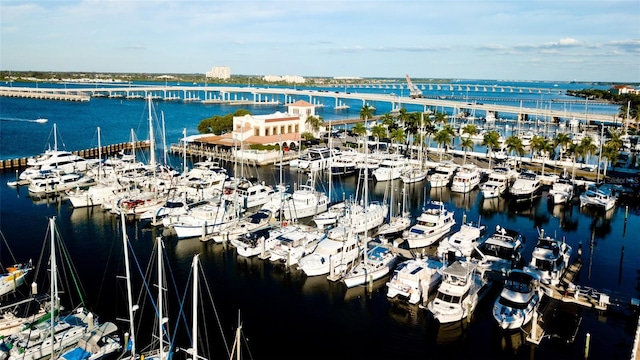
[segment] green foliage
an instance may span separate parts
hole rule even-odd
[[[280,150],[280,148],[279,144],[270,145],[258,144],[251,144],[249,147],[250,149],[255,150],[266,150],[270,151],[275,150]]]
[[[312,133],[308,132],[305,132],[301,134],[301,137],[306,140],[311,140],[315,138],[315,137]]]
[[[238,109],[232,114],[227,114],[223,116],[217,115],[203,120],[198,124],[197,129],[200,134],[211,134],[220,135],[229,132],[233,130],[233,116],[243,116],[248,114],[251,115],[250,111],[243,109]]]

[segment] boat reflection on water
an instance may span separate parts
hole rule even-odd
[[[435,341],[438,345],[453,346],[458,345],[466,340],[468,336],[468,329],[470,324],[467,319],[463,319],[463,320],[455,322],[440,324],[438,328]]]
[[[604,209],[593,207],[585,206],[580,208],[579,209],[579,210],[582,214],[595,218],[595,219],[602,218],[606,220],[611,220],[615,211],[616,207],[615,206],[605,211]]]
[[[466,193],[456,192],[450,193],[450,198],[453,203],[458,209],[462,209],[469,210],[475,206],[476,202],[479,192],[477,191],[473,191],[469,192],[464,192]]]
[[[527,342],[526,338],[531,331],[531,321],[524,328],[508,330],[503,330],[496,327],[495,334],[495,340],[499,349],[500,349],[505,356],[512,357],[521,352],[523,355],[531,345]]]
[[[379,292],[382,292],[386,294],[386,283],[389,279],[388,275],[376,280],[371,283],[368,282],[362,285],[355,286],[350,288],[346,288],[344,296],[345,301],[349,301],[355,299],[364,298],[371,299],[373,295]]]
[[[493,198],[488,199],[484,198],[479,202],[479,212],[484,216],[490,216],[505,212],[507,207],[508,200],[500,197]]]

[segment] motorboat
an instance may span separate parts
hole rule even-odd
[[[204,238],[219,231],[223,225],[239,217],[243,209],[234,203],[230,203],[225,201],[205,201],[197,206],[190,208],[188,212],[182,215],[166,217],[162,219],[163,227],[173,229],[178,239],[194,237],[200,237]]]
[[[441,241],[437,249],[437,254],[440,259],[449,258],[449,254],[453,253],[455,258],[466,258],[470,257],[473,251],[481,241],[481,238],[485,230],[485,226],[478,223],[469,222],[462,224],[459,230],[455,232],[445,239]]]
[[[401,237],[404,232],[411,227],[412,221],[411,217],[409,213],[405,211],[401,215],[393,217],[388,222],[381,225],[376,232],[376,236],[384,240],[392,240]]]
[[[541,194],[542,187],[542,183],[539,176],[535,173],[530,171],[525,170],[521,171],[517,178],[509,188],[509,195],[517,201],[523,201],[532,200]]]
[[[91,186],[95,184],[95,180],[92,178],[79,173],[65,173],[59,170],[42,172],[42,176],[32,178],[28,188],[29,193],[34,196],[42,196],[63,193],[71,189]]]
[[[271,239],[275,241],[270,252],[269,260],[273,262],[283,263],[287,266],[295,265],[303,257],[313,252],[321,241],[322,241],[328,236],[323,232],[307,225],[297,224],[287,224],[279,229],[277,232],[271,234]]]
[[[382,160],[377,168],[373,170],[372,175],[375,181],[389,181],[394,180],[400,178],[401,174],[405,171],[411,168],[411,166],[406,158],[398,156],[399,157],[387,158]]]
[[[408,244],[409,248],[419,248],[429,246],[435,243],[448,234],[456,222],[454,216],[454,212],[447,209],[441,201],[431,201],[425,205],[420,216],[416,219],[416,223],[403,233],[402,237]]]
[[[298,268],[304,272],[307,276],[332,275],[336,273],[340,273],[357,260],[361,256],[362,248],[359,238],[355,233],[350,232],[347,236],[339,238],[333,238],[329,236],[320,241],[313,252],[302,257],[298,262]]]
[[[487,181],[479,185],[480,191],[485,199],[493,198],[501,196],[505,193],[511,184],[516,178],[518,173],[514,170],[507,166],[498,166],[493,168],[491,172],[489,173]]]
[[[0,296],[3,296],[16,290],[17,288],[25,283],[25,277],[33,268],[31,261],[27,263],[21,264],[16,264],[12,266],[7,268],[7,272],[0,274]]]
[[[452,192],[466,193],[471,191],[475,189],[480,183],[481,179],[481,174],[480,170],[477,165],[473,164],[466,164],[461,166],[455,174],[452,179],[450,187]]]
[[[297,167],[299,171],[314,172],[320,170],[324,170],[329,168],[334,158],[340,155],[340,151],[336,149],[332,149],[327,147],[317,147],[313,148],[308,148],[299,158],[297,162]]]
[[[409,303],[414,304],[426,302],[430,294],[440,283],[442,279],[441,271],[443,267],[443,263],[438,259],[431,257],[418,257],[403,261],[394,269],[393,274],[387,284],[387,297],[392,298],[399,296],[406,298]]]
[[[564,177],[560,177],[554,182],[549,190],[548,195],[550,202],[555,205],[564,204],[570,202],[574,195],[575,185],[571,179]]]
[[[273,199],[278,200],[282,197],[274,186],[267,185],[263,182],[260,182],[255,179],[242,178],[240,179],[231,179],[226,182],[223,191],[223,199],[237,203],[247,210],[252,209],[265,204]]]
[[[331,171],[331,176],[344,176],[349,175],[355,173],[357,164],[358,153],[354,151],[344,151],[339,155],[334,157],[330,165]]]
[[[388,206],[389,205],[375,201],[365,205],[354,202],[350,202],[345,209],[345,212],[343,216],[339,218],[335,228],[329,230],[329,237],[333,233],[337,236],[341,236],[350,231],[359,234],[375,229],[383,224],[388,214]],[[344,231],[345,229],[349,231]]]
[[[245,257],[250,257],[262,254],[265,256],[271,251],[276,243],[274,233],[281,234],[282,228],[271,229],[269,228],[264,228],[259,230],[245,233],[234,239],[230,240],[230,244],[235,247],[238,255]]]
[[[317,214],[313,216],[313,221],[319,228],[323,228],[327,226],[334,225],[338,222],[338,219],[344,216],[347,205],[347,201],[343,201],[333,204],[328,207],[327,211]]]
[[[598,208],[602,209],[606,211],[614,207],[617,201],[617,197],[610,189],[600,186],[590,185],[580,196],[580,207],[591,207]]]
[[[542,284],[554,286],[558,285],[564,273],[569,266],[572,251],[572,247],[563,240],[558,239],[545,234],[544,229],[541,229],[539,235],[536,245],[532,253],[532,258],[529,264],[524,267],[524,271],[532,274],[536,276]]]
[[[429,169],[425,167],[419,166],[412,166],[401,173],[400,177],[403,183],[407,184],[408,183],[415,183],[420,182],[426,179],[429,173]]]
[[[535,276],[518,269],[514,269],[509,272],[504,281],[504,285],[499,295],[496,299],[492,311],[493,316],[499,327],[505,330],[516,329],[520,329],[529,323],[533,318],[534,313],[541,298],[539,290],[538,282]]]
[[[271,227],[271,223],[272,215],[270,211],[262,209],[241,218],[237,218],[220,226],[218,231],[214,232],[211,237],[215,242],[220,243],[237,239],[241,236],[257,231]]]
[[[429,175],[428,174],[429,184],[432,188],[441,187],[445,187],[449,185],[454,175],[458,168],[458,165],[449,160],[444,160],[446,161],[442,161],[435,167],[434,172]]]
[[[438,288],[435,298],[427,304],[427,308],[436,320],[441,324],[450,323],[461,320],[470,316],[475,310],[478,303],[488,290],[490,281],[485,278],[480,272],[476,271],[476,265],[474,262],[458,260],[441,270],[442,274],[442,281]]]
[[[322,192],[316,190],[311,177],[307,183],[296,189],[290,197],[283,202],[282,209],[283,216],[287,220],[295,220],[308,218],[327,211],[329,202],[329,198],[326,193]]]
[[[471,256],[478,260],[478,270],[483,273],[487,272],[491,272],[499,274],[505,274],[510,270],[522,265],[522,254],[524,247],[524,238],[520,232],[512,229],[507,229],[498,225],[494,233],[483,242],[477,246]]]
[[[399,256],[388,243],[380,243],[370,242],[367,249],[363,254],[361,261],[351,268],[344,275],[342,279],[347,287],[350,288],[377,280],[389,274],[398,262]]]

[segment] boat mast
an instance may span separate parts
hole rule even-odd
[[[162,265],[162,252],[163,242],[161,237],[157,237],[157,250],[158,262],[157,266],[158,278],[158,301],[157,299],[158,307],[158,323],[159,357],[160,360],[164,360],[165,358],[164,352],[163,331],[163,326],[165,322],[163,315],[163,291],[164,291],[162,279],[163,278]]]
[[[102,178],[102,173],[101,169],[102,165],[101,146],[101,138],[100,127],[97,127],[98,145],[98,157],[99,161],[98,166],[98,181],[101,182]]]
[[[58,291],[57,286],[57,266],[55,250],[55,216],[50,219],[50,245],[51,249],[50,260],[50,294],[51,304],[50,327],[50,338],[55,340],[55,323],[56,311],[58,307],[58,302],[57,295]],[[55,355],[55,341],[51,341],[51,356]]]
[[[126,233],[126,229],[125,216],[124,212],[121,212],[121,220],[123,236],[123,247],[124,253],[125,269],[127,288],[128,309],[129,323],[129,340],[131,344],[131,353],[132,357],[136,356],[135,342],[134,319],[133,314],[137,307],[133,305],[131,278],[129,262],[128,239]]]
[[[197,341],[198,337],[198,277],[198,266],[199,254],[196,254],[193,258],[192,270],[193,272],[193,297],[192,330],[192,359],[199,360],[198,351]]]
[[[154,133],[153,128],[152,107],[152,103],[151,96],[149,96],[148,99],[148,110],[149,132],[150,154],[150,165],[155,168],[156,163],[155,144]]]
[[[183,170],[185,175],[188,171],[187,161],[186,154],[186,128],[183,128]]]

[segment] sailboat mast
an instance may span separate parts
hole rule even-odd
[[[102,173],[101,169],[102,165],[101,144],[101,138],[100,127],[97,127],[98,145],[98,157],[99,161],[98,166],[98,180],[100,181],[102,178]]]
[[[193,297],[192,330],[192,358],[195,360],[199,360],[197,343],[198,339],[198,276],[198,266],[199,254],[196,254],[193,259],[193,265],[192,263],[193,273]]]
[[[159,354],[159,359],[161,360],[165,359],[164,353],[163,330],[164,321],[163,312],[163,284],[162,280],[163,276],[162,267],[162,251],[163,243],[161,237],[157,237],[157,254],[158,258],[157,262],[158,282],[158,320]]]
[[[128,237],[127,239],[126,230],[125,216],[124,212],[121,212],[121,220],[123,235],[123,245],[125,266],[125,270],[127,286],[128,313],[129,319],[129,334],[130,332],[129,340],[131,344],[131,352],[132,358],[136,356],[135,342],[134,319],[133,314],[135,309],[134,309],[132,293],[131,276],[129,264]]]
[[[151,96],[149,96],[148,99],[148,110],[149,132],[150,154],[150,165],[155,166],[156,164],[155,143],[153,127],[152,107],[152,103]]]
[[[51,331],[50,338],[54,340],[55,330],[55,323],[56,311],[58,307],[57,291],[57,266],[55,250],[55,216],[50,219],[50,245],[51,249],[50,260],[50,292],[51,306],[50,327]],[[53,356],[55,353],[55,341],[51,341],[51,355]]]
[[[56,151],[58,150],[57,137],[57,126],[54,122],[53,126],[54,142],[54,149],[52,150]]]
[[[185,175],[188,171],[187,161],[186,152],[186,128],[183,128],[183,165],[184,173]]]

